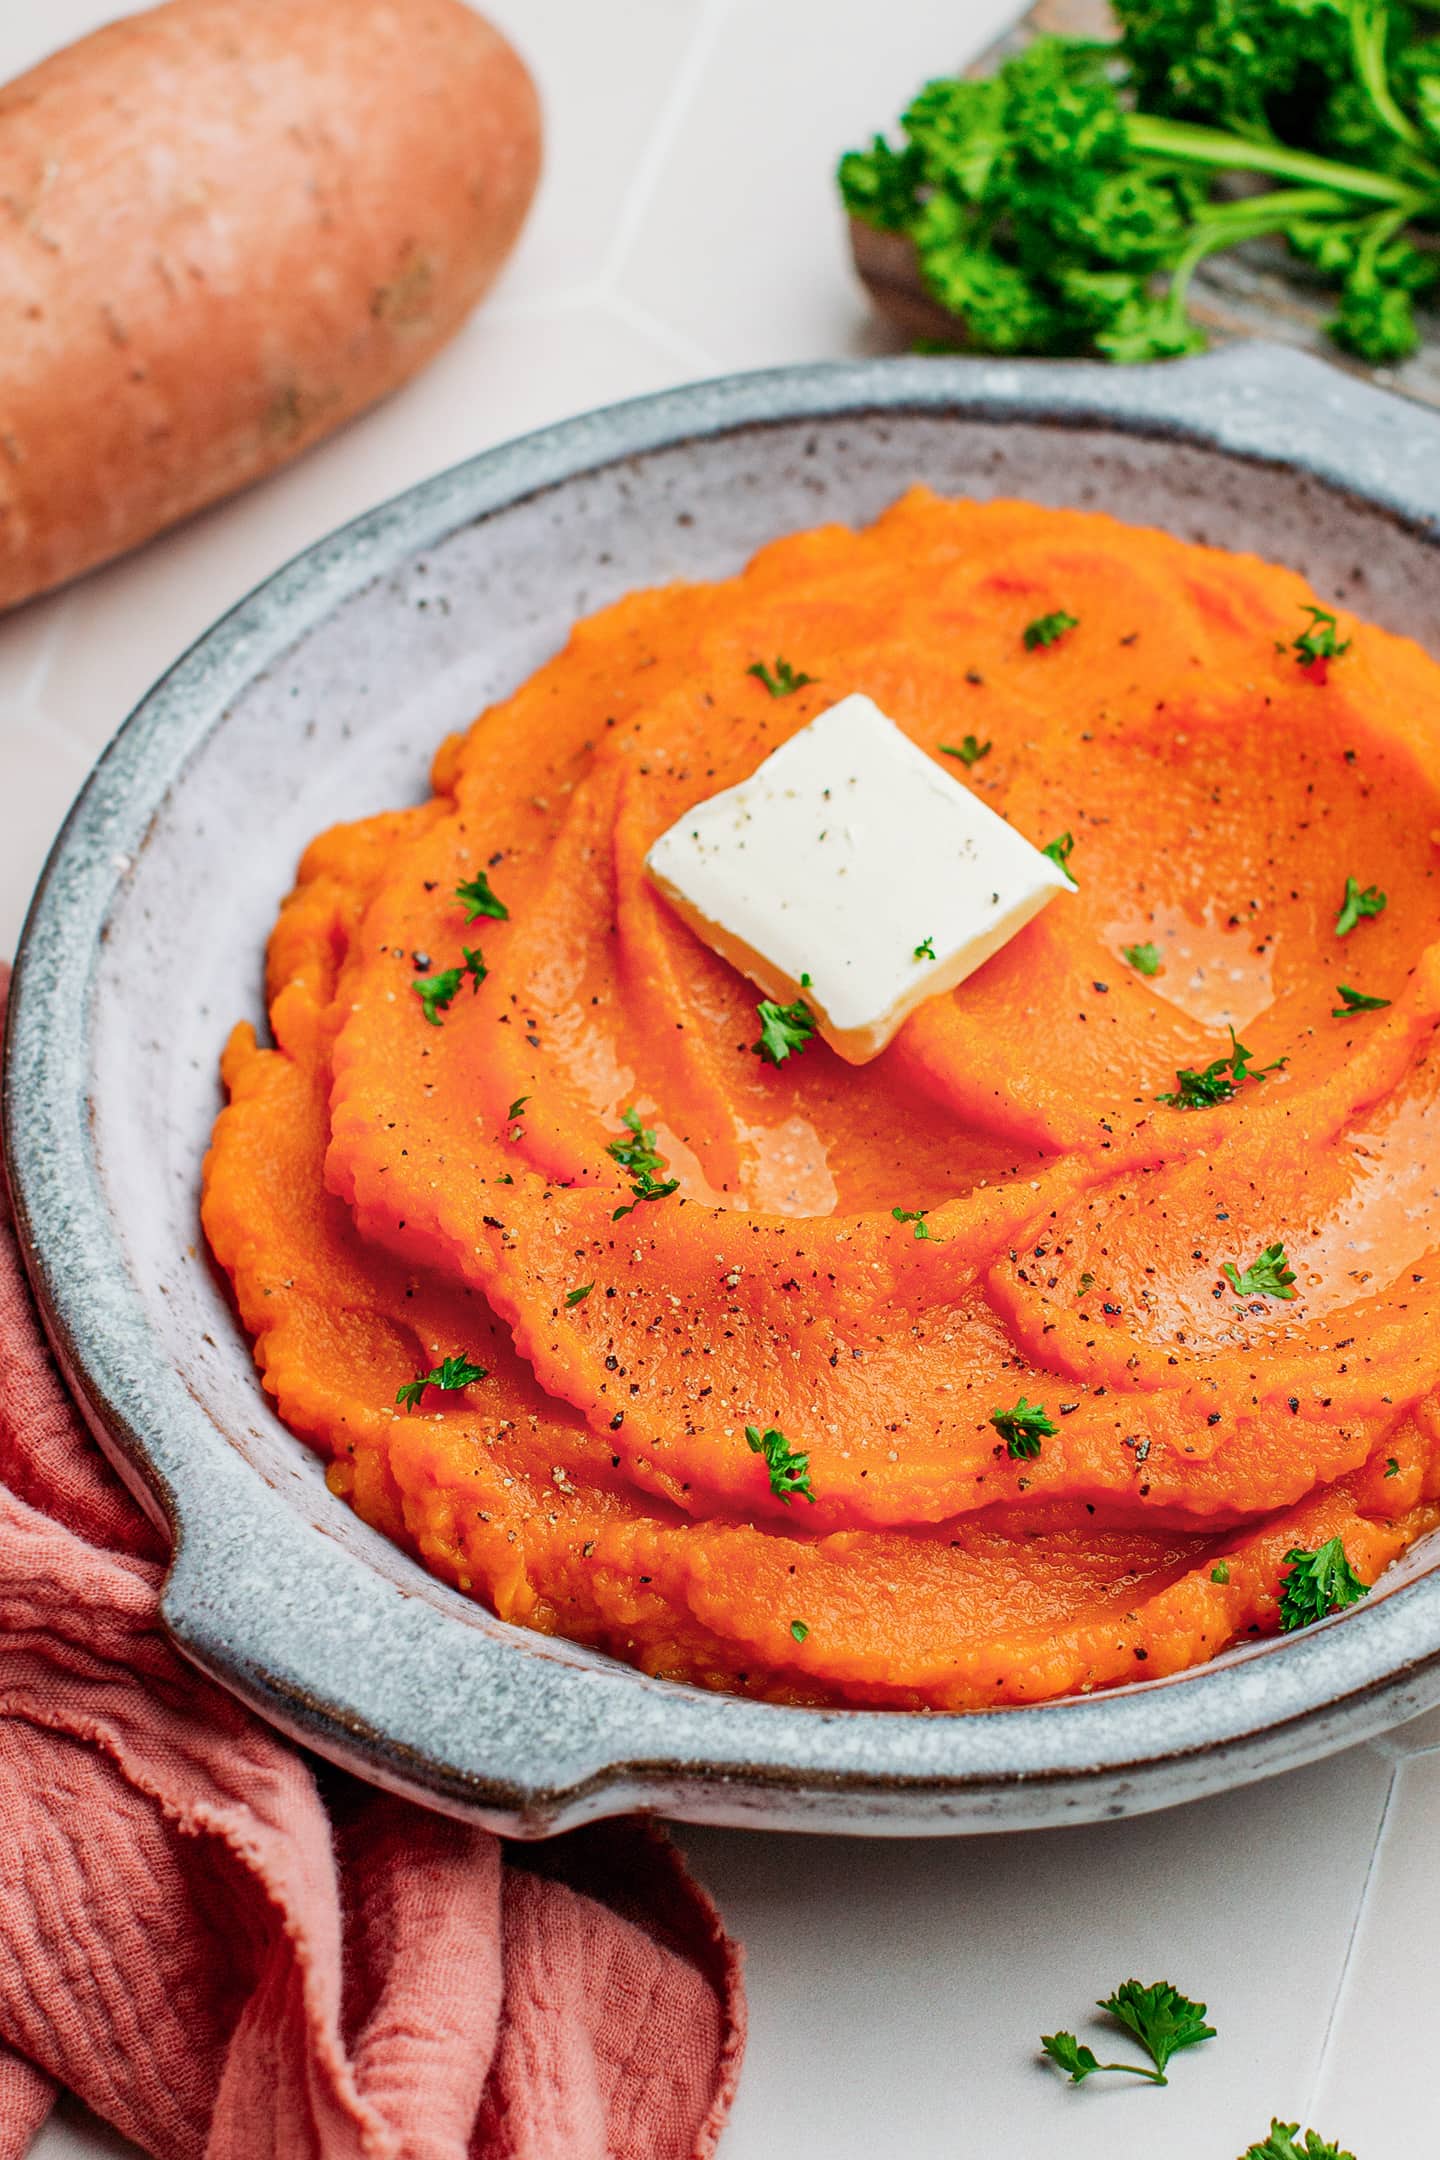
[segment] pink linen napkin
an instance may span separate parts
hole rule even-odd
[[[164,1544],[100,1457],[47,1352],[24,1279],[0,1162],[0,2160],[22,2156],[61,2082],[158,2160],[653,2160],[696,2160],[712,2151],[737,2079],[745,2029],[738,1950],[668,1842],[638,1824],[603,1825],[536,1848],[515,1848],[319,1766],[188,1667],[171,1648],[157,1618]]]

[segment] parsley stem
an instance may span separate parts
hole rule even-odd
[[[1240,171],[1265,173],[1336,191],[1343,195],[1420,209],[1432,198],[1425,192],[1385,174],[1196,124],[1133,111],[1125,116],[1126,133],[1134,150],[1176,163],[1192,163]]]

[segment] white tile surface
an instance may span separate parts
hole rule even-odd
[[[1010,1840],[876,1845],[693,1832],[685,1840],[749,1949],[753,2042],[723,2160],[961,2160],[1004,2152],[1029,2160],[1230,2160],[1279,2113],[1317,2123],[1368,2160],[1395,2160],[1433,2144],[1427,2031],[1440,2013],[1440,1900],[1432,1854],[1440,1800],[1440,1713],[1374,1747],[1244,1794],[1131,1823]],[[547,103],[551,157],[537,213],[490,306],[424,378],[287,473],[61,596],[0,623],[0,792],[10,820],[0,866],[0,952],[12,948],[30,885],[85,765],[150,681],[214,616],[278,563],[337,522],[463,454],[574,410],[716,369],[884,347],[851,280],[830,175],[837,153],[889,120],[916,84],[985,42],[1014,0],[494,0],[493,12],[533,59]],[[1033,2058],[1038,2032],[1067,2024],[1091,2039],[1086,2006],[1132,1972],[1207,1997],[1220,2040],[1176,2065],[1171,2089],[1069,2087]],[[0,78],[120,10],[109,0],[0,0]],[[124,2149],[70,2106],[41,2135],[40,2160],[92,2160]]]

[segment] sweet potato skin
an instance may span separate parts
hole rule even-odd
[[[524,64],[497,31],[458,0],[172,0],[65,48],[0,91],[0,607],[13,606],[104,561],[281,465],[407,379],[456,331],[487,288],[519,232],[539,174],[539,100]]]

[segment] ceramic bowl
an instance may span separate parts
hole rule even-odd
[[[432,746],[554,652],[575,618],[642,584],[733,573],[764,540],[826,519],[869,520],[917,478],[942,491],[1091,507],[1293,564],[1323,593],[1440,650],[1440,419],[1286,351],[1258,346],[1152,370],[918,359],[810,366],[701,384],[569,421],[443,473],[307,551],[209,632],[142,703],[97,765],[50,856],[22,942],[10,1011],[5,1128],[23,1242],[51,1338],[105,1449],[137,1496],[175,1535],[163,1613],[182,1651],[280,1727],[370,1779],[522,1837],[635,1807],[708,1822],[888,1833],[987,1831],[1145,1810],[1288,1768],[1440,1702],[1440,1551],[1419,1547],[1360,1608],[1294,1638],[1255,1645],[1186,1676],[1057,1704],[966,1716],[804,1710],[743,1701],[656,1680],[582,1649],[509,1627],[431,1578],[329,1495],[319,1462],[274,1419],[199,1234],[196,1193],[226,1031],[240,1015],[262,1021],[263,940],[307,839],[322,826],[424,795]]]

